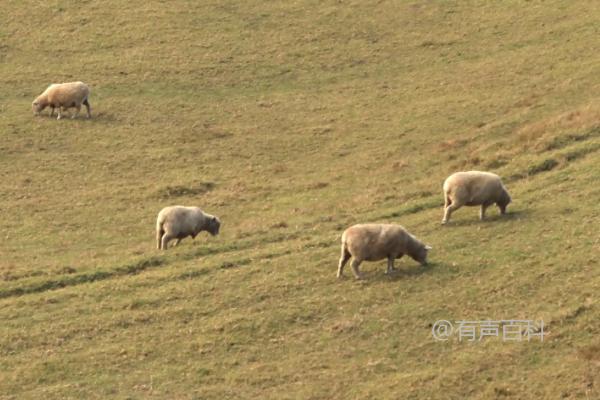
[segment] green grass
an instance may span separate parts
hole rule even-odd
[[[599,398],[600,372],[598,289],[600,171],[599,8],[589,1],[416,1],[162,2],[4,1],[0,18],[0,206],[3,224],[0,253],[0,399],[79,398],[211,398],[384,399]],[[341,231],[352,223],[398,222],[433,247],[427,269],[403,258],[398,275],[385,276],[385,262],[362,264],[366,280],[335,279]],[[504,218],[490,208],[487,221],[479,222],[477,209],[464,207],[442,228],[442,182],[452,171],[483,168],[502,175],[514,200]],[[546,326],[545,342],[505,342],[493,338],[476,343],[433,340],[430,327],[438,320],[542,319]],[[162,254],[155,249],[154,224],[158,210],[169,204],[197,205],[224,221],[219,237],[200,236]],[[63,120],[31,116],[31,101],[51,82],[81,80],[90,84],[93,119]]]

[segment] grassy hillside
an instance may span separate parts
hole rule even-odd
[[[181,399],[269,398],[286,399],[376,398],[381,399],[600,398],[599,224],[600,220],[600,7],[593,1],[247,1],[3,1],[0,22],[0,207],[3,223],[0,254],[0,399],[162,398]],[[398,222],[433,247],[426,269],[407,258],[398,263],[400,273],[385,276],[385,262],[362,264],[366,280],[335,279],[341,230],[355,222]],[[503,176],[514,200],[504,218],[490,208],[488,221],[479,222],[477,208],[462,208],[442,227],[442,180],[452,172],[466,169],[490,170]],[[541,319],[545,324],[545,341],[507,342],[495,337],[478,342],[433,340],[431,326],[436,320]],[[164,253],[155,250],[154,221],[160,208],[173,204],[197,205],[223,220],[220,236],[202,235]],[[75,80],[90,83],[93,119],[61,120],[31,116],[31,101],[51,83]]]

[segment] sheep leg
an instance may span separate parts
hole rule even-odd
[[[168,242],[174,238],[174,237],[167,233],[166,232],[163,236],[161,241],[162,249],[165,250],[168,248]]]
[[[490,205],[485,203],[481,205],[480,212],[480,220],[484,220],[485,218],[485,214],[486,210],[489,206]]]
[[[91,104],[90,106],[89,102],[87,98],[83,101],[83,103],[86,107],[87,111],[87,118],[91,118]]]
[[[53,107],[52,105],[51,108],[50,117],[53,117],[55,109],[54,105]]]
[[[506,214],[506,206],[501,206],[497,204],[498,207],[500,211],[501,216],[502,215]]]
[[[444,197],[445,201],[444,208],[445,209],[452,203],[451,199],[447,193]]]
[[[159,251],[162,247],[161,246],[161,240],[164,233],[165,233],[164,230],[163,231],[162,228],[157,230],[156,238],[157,242],[157,249],[159,249]]]
[[[355,258],[355,259],[352,260],[351,265],[354,275],[356,279],[362,279],[362,277],[359,271],[359,266],[361,262],[361,260],[359,260]]]
[[[81,107],[81,105],[79,104],[75,106],[75,111],[73,115],[72,114],[71,119],[75,119],[78,115],[80,111]]]
[[[62,114],[61,113],[62,107],[60,106],[58,106],[58,113],[57,120],[60,120],[62,118]]]
[[[172,246],[173,247],[178,246],[181,241],[180,237],[179,239],[178,237],[175,242]]]
[[[451,200],[450,196],[446,193],[445,192],[444,199],[445,203],[444,204],[444,218],[443,216],[442,224],[444,224],[447,222],[446,213],[448,211],[446,211],[451,204]]]
[[[394,258],[395,257],[391,256],[389,257],[388,258],[387,269],[386,274],[391,274],[395,270],[394,265]]]
[[[337,278],[340,278],[342,275],[344,266],[351,257],[350,253],[348,252],[347,251],[344,245],[342,245],[341,254],[338,265]]]
[[[454,203],[445,208],[444,218],[443,216],[442,224],[444,224],[448,222],[452,213],[453,212],[460,208],[462,205],[463,204]]]

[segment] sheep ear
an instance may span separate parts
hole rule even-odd
[[[430,250],[433,248],[431,246],[427,245],[425,247],[426,250]]]
[[[214,222],[215,222],[217,218],[214,216],[212,218],[213,223]]]

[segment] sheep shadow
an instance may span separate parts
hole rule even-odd
[[[72,115],[66,112],[64,112],[60,120],[57,117],[56,113],[52,116],[49,115],[51,114],[42,114],[38,116],[34,116],[37,118],[42,118],[45,120],[54,120],[58,122],[71,121],[91,121],[97,118],[93,114],[91,118],[88,118],[86,114],[80,114],[76,117],[72,119]]]
[[[72,118],[73,112],[69,111],[63,112],[61,120],[57,120],[57,116],[56,112],[52,117],[49,113],[42,113],[35,117],[42,118],[46,120],[56,120],[57,122],[70,121],[94,122],[109,123],[114,123],[119,121],[115,114],[108,113],[104,112],[95,112],[92,109],[92,115],[89,119],[86,114],[83,110],[76,118]]]
[[[106,123],[114,123],[119,121],[119,120],[115,114],[109,113],[102,111],[101,112],[93,113],[91,119],[89,120],[94,121],[96,121]]]
[[[492,215],[487,215],[483,221],[479,219],[478,213],[474,213],[473,218],[468,218],[457,220],[451,220],[447,223],[440,226],[447,227],[459,227],[480,226],[484,226],[489,223],[503,223],[515,221],[525,218],[530,214],[530,210],[516,210],[510,211],[503,215],[496,213]]]
[[[385,265],[381,268],[374,268],[368,272],[361,269],[361,271],[363,278],[360,280],[356,280],[353,275],[344,276],[346,279],[353,280],[360,284],[366,284],[390,282],[400,281],[411,278],[430,273],[440,266],[441,264],[434,262],[430,262],[424,266],[417,264],[408,264],[396,265],[394,271],[390,274],[385,273]]]
[[[414,264],[402,265],[397,265],[394,271],[390,274],[383,273],[377,275],[375,280],[384,281],[396,281],[431,273],[438,267],[437,263],[429,261],[427,265]]]

